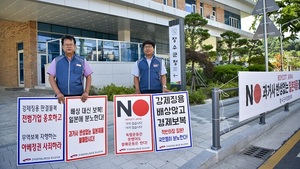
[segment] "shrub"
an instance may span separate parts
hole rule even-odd
[[[189,92],[189,101],[190,105],[200,104],[204,104],[205,102],[206,97],[201,90],[195,90],[197,91]]]
[[[136,91],[135,90],[133,87],[126,87],[122,86],[120,87],[113,84],[111,84],[101,88],[97,88],[93,86],[92,86],[90,91],[90,95],[107,95],[108,99],[108,101],[113,101],[114,95],[131,94],[132,94]],[[205,94],[200,90],[198,90],[191,93],[189,93],[189,101],[191,105],[196,104],[204,104],[205,102],[204,100],[207,98]],[[178,90],[173,90],[172,88],[172,91],[180,91]]]
[[[238,80],[238,78],[234,79],[234,78],[238,76],[238,71],[246,71],[247,69],[245,67],[237,65],[233,65],[229,64],[231,65],[220,65],[215,67],[214,76],[215,83],[216,82],[224,83],[224,84],[228,82],[233,79],[236,83]]]
[[[92,85],[91,85],[89,93],[89,95],[97,95],[98,91],[98,88]]]
[[[225,89],[232,88],[237,88],[238,86],[238,82],[231,81],[231,82],[225,84],[217,83],[209,83],[209,87],[205,88],[203,88],[201,89],[204,94],[205,94],[207,98],[211,98],[212,96],[212,92],[213,88]],[[220,99],[225,98],[235,97],[238,96],[238,91],[230,91],[225,93],[227,97],[226,97],[223,95],[221,95]]]
[[[264,65],[251,65],[253,66],[249,66],[248,69],[250,71],[265,71],[266,70],[266,66]],[[273,68],[269,66],[269,71],[273,71]]]
[[[234,90],[236,91],[227,91],[226,93],[222,94],[221,93],[220,99],[224,99],[238,96],[238,90]],[[220,89],[237,88],[238,87],[238,83],[234,82],[230,82],[226,84],[223,85],[223,87],[222,85]]]
[[[127,88],[129,87],[119,86],[114,85],[116,84],[111,84],[109,85],[102,87],[104,88],[99,88],[97,93],[96,91],[97,96],[98,95],[107,95],[109,101],[113,101],[113,99],[114,95],[131,94],[132,94],[136,91],[135,90],[133,87]]]

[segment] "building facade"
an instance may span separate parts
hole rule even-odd
[[[196,12],[207,18],[208,22],[205,28],[209,30],[212,37],[205,42],[216,46],[216,42],[222,32],[229,30],[239,33],[243,37],[252,38],[253,34],[248,31],[249,25],[245,20],[251,13],[256,3],[250,0],[136,0],[34,0],[0,0],[0,86],[9,87],[23,87],[28,89],[37,87],[44,88],[48,88],[46,71],[47,65],[51,62],[53,58],[61,54],[60,38],[67,33],[75,36],[77,40],[77,52],[81,55],[85,56],[91,65],[94,71],[92,85],[99,87],[113,83],[117,85],[131,86],[133,83],[131,71],[134,62],[142,56],[141,43],[145,40],[149,39],[156,42],[156,55],[163,57],[168,58],[169,52],[169,42],[168,27],[169,21],[179,18],[183,18],[188,14],[192,12]]]

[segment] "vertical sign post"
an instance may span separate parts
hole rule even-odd
[[[186,71],[185,64],[186,66],[185,55],[185,48],[184,27],[184,20],[185,19],[181,18],[179,19],[173,20],[169,22],[169,45],[170,57],[170,82],[171,86],[174,86],[181,89],[182,91],[186,90]]]
[[[263,14],[262,21],[256,31],[254,37],[253,35],[253,39],[258,39],[262,38],[262,34],[264,39],[265,56],[266,72],[268,72],[268,49],[267,38],[270,37],[280,36],[280,33],[272,22],[267,15],[267,12],[277,11],[279,8],[275,1],[273,0],[267,0],[269,1],[263,0],[258,0],[254,9],[253,10],[252,15],[259,14]]]
[[[280,32],[277,29],[273,23],[267,15],[267,12],[277,11],[279,8],[275,1],[273,0],[267,0],[269,1],[263,0],[258,0],[254,9],[253,10],[252,15],[259,14],[263,14],[263,19],[256,31],[254,37],[253,35],[253,39],[260,39],[262,34],[264,38],[265,58],[266,73],[267,71],[268,73],[268,49],[267,38],[270,37],[280,36]],[[260,119],[260,124],[265,124],[265,113],[263,113],[263,115]]]

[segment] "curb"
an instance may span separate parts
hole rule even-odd
[[[282,111],[266,119],[266,125],[261,125],[257,123],[250,127],[249,127],[241,132],[234,135],[226,139],[221,142],[221,149],[215,151],[210,149],[206,149],[201,153],[196,156],[188,162],[179,168],[182,169],[187,169],[185,168],[194,169],[204,169],[208,168],[229,156],[242,150],[246,148],[251,142],[255,140],[266,132],[282,122],[287,118],[300,109],[300,104],[291,106],[289,112]]]

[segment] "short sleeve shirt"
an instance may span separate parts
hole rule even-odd
[[[48,70],[47,73],[53,76],[56,76],[56,62],[54,58],[53,61],[52,61]],[[84,76],[86,77],[93,73],[93,72],[90,66],[87,62],[85,58],[84,60]]]
[[[136,61],[133,67],[132,74],[134,76],[139,77],[139,69],[137,63],[139,61]],[[167,74],[165,63],[164,59],[162,59],[162,62],[161,75],[163,75]],[[150,59],[146,58],[148,63],[149,68],[153,57]]]

